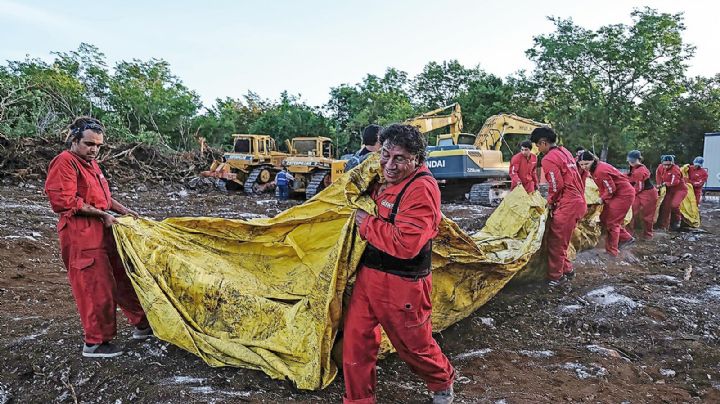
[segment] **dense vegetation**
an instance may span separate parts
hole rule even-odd
[[[264,133],[274,135],[279,142],[296,135],[325,135],[334,138],[340,150],[357,148],[359,131],[367,124],[397,122],[438,107],[459,102],[463,109],[466,131],[476,133],[487,117],[504,111],[551,123],[562,135],[567,146],[588,146],[617,164],[623,160],[627,150],[639,147],[650,161],[656,161],[660,154],[672,153],[685,162],[702,153],[703,133],[720,129],[720,74],[713,77],[687,77],[687,64],[693,58],[694,48],[683,41],[684,24],[682,14],[669,14],[646,8],[632,13],[633,23],[608,25],[592,31],[579,26],[571,20],[553,18],[554,32],[537,36],[527,54],[535,67],[502,79],[477,67],[466,67],[455,60],[428,63],[416,77],[390,67],[382,76],[369,74],[356,84],[341,84],[330,89],[329,101],[323,106],[312,106],[284,91],[277,100],[263,98],[255,93],[215,100],[214,105],[204,108],[198,95],[173,74],[168,63],[160,59],[123,61],[110,68],[101,50],[84,43],[75,51],[55,53],[52,63],[30,57],[21,61],[9,61],[0,68],[0,134],[9,137],[60,137],[62,128],[76,115],[87,114],[101,118],[113,138],[164,145],[177,150],[197,147],[197,137],[203,136],[213,145],[227,144],[230,133]]]

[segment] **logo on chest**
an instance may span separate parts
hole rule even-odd
[[[394,206],[394,204],[388,201],[383,199],[381,202],[381,205],[386,208],[388,209],[392,209]]]

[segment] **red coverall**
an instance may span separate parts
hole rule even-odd
[[[80,316],[87,344],[98,344],[112,340],[116,334],[116,306],[120,306],[132,324],[140,328],[148,327],[146,317],[119,258],[111,229],[106,228],[100,218],[80,215],[78,211],[85,203],[105,212],[113,205],[108,184],[96,162],[88,162],[68,151],[64,151],[50,163],[45,189],[53,210],[60,215],[58,230],[61,254]]]
[[[646,166],[641,164],[635,167],[631,167],[628,176],[630,183],[633,187],[635,192],[635,199],[633,203],[633,213],[631,221],[628,225],[627,231],[632,235],[638,223],[642,223],[644,229],[642,238],[649,239],[653,238],[653,227],[657,205],[658,194],[657,190],[654,186],[646,190],[644,185],[651,175]]]
[[[603,210],[600,216],[600,220],[607,232],[605,248],[608,253],[616,257],[619,253],[618,246],[619,242],[624,242],[633,238],[625,228],[623,222],[625,217],[632,206],[635,198],[635,192],[627,177],[610,164],[598,160],[592,173],[593,179],[598,187],[603,204]]]
[[[537,156],[531,153],[527,158],[521,153],[517,153],[511,158],[509,170],[512,182],[511,185],[511,189],[514,189],[518,184],[522,184],[528,194],[534,192],[537,188],[538,184],[537,169]]]
[[[672,218],[672,223],[680,223],[682,219],[682,215],[679,208],[683,200],[687,195],[687,189],[685,180],[680,169],[677,165],[673,164],[668,171],[663,165],[659,165],[656,171],[656,182],[657,186],[665,185],[666,189],[666,193],[661,205],[657,223],[660,228],[668,230]]]
[[[708,178],[708,172],[702,167],[695,167],[694,165],[690,165],[688,171],[688,176],[689,180],[693,187],[696,199],[698,206],[700,205],[702,193],[702,188],[707,180]]]
[[[383,327],[401,359],[409,365],[413,372],[423,379],[431,391],[442,391],[452,387],[455,371],[433,337],[430,317],[432,309],[431,300],[432,276],[428,275],[419,279],[406,278],[363,266],[359,270],[345,318],[343,345],[343,368],[346,392],[344,403],[375,403],[376,368],[377,354],[380,342],[379,325]],[[378,217],[368,216],[359,227],[360,236],[378,249],[400,259],[409,259],[418,255],[427,242],[436,236],[441,218],[439,189],[432,176],[416,178],[408,187],[400,202],[394,225],[380,218],[388,219],[398,194],[409,180],[418,172],[430,172],[424,164],[407,179],[398,184],[390,186],[379,194],[377,189],[371,194],[378,207]]]
[[[548,279],[558,280],[565,274],[571,273],[573,269],[572,265],[567,257],[567,252],[573,232],[578,223],[587,211],[587,207],[584,194],[585,186],[577,167],[575,158],[568,150],[561,146],[552,147],[543,158],[541,163],[548,185],[548,203],[552,216],[549,222],[547,233],[548,257]]]

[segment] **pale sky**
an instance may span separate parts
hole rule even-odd
[[[188,87],[198,92],[206,106],[212,105],[216,97],[240,97],[250,89],[263,97],[276,99],[283,90],[298,94],[312,106],[327,103],[330,87],[357,83],[368,73],[381,75],[389,65],[415,75],[430,61],[457,59],[466,66],[480,65],[484,70],[502,77],[532,67],[523,52],[532,46],[532,37],[554,30],[546,16],[569,17],[582,26],[594,29],[602,25],[631,22],[630,13],[636,7],[650,6],[664,12],[684,12],[687,29],[683,39],[697,47],[695,56],[690,62],[690,74],[710,76],[720,72],[720,42],[717,31],[720,2],[684,0],[638,1],[628,0],[582,1],[578,0],[452,1],[427,0],[407,1],[376,0],[354,1],[171,1],[36,1],[0,0],[0,60],[19,60],[28,55],[51,61],[50,51],[75,51],[81,42],[93,43],[104,53],[110,66],[121,60],[161,58],[169,62],[172,70]]]

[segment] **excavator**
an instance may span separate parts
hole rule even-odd
[[[472,134],[462,132],[463,124],[461,108],[458,102],[450,105],[436,109],[413,118],[408,119],[403,123],[405,124],[417,127],[421,133],[428,133],[440,128],[449,127],[450,134],[438,134],[436,141],[436,146],[442,146],[463,144],[470,145],[474,144],[476,136]]]
[[[509,171],[509,164],[503,157],[502,145],[506,146],[511,157],[515,148],[508,144],[506,137],[513,135],[527,136],[536,128],[549,125],[511,114],[498,114],[487,119],[471,145],[454,142],[454,144],[438,144],[428,149],[427,165],[440,185],[445,199],[467,198],[470,202],[490,206],[496,206],[510,190]],[[537,149],[533,146],[533,152],[537,154]]]
[[[278,151],[274,140],[270,135],[248,134],[233,134],[233,151],[224,153],[222,161],[214,161],[209,170],[201,172],[201,176],[219,179],[219,183],[227,190],[234,190],[242,188],[246,194],[260,193],[271,190],[274,186],[275,175],[281,168],[281,162],[290,155]]]

